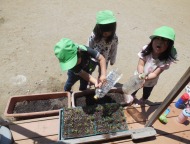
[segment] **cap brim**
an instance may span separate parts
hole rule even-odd
[[[103,20],[99,22],[96,23],[98,24],[109,24],[117,22],[116,21],[116,19],[106,19],[108,20]]]
[[[64,71],[71,69],[76,65],[77,61],[77,54],[74,58],[73,56],[73,60],[72,58],[71,60],[67,62],[63,62],[59,61],[60,62],[60,66],[63,72]]]
[[[152,39],[156,37],[162,37],[170,40],[175,41],[173,40],[172,39],[162,35],[152,35],[148,38]]]

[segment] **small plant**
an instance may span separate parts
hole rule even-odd
[[[87,134],[91,132],[90,131],[88,128],[86,131]]]
[[[78,114],[82,111],[78,108],[75,109],[76,114]]]
[[[89,118],[91,121],[95,121],[93,120],[95,119],[93,115],[89,116]]]
[[[103,109],[102,106],[98,105],[96,108],[96,111],[101,111]]]
[[[88,123],[85,122],[84,125],[86,128],[88,125]]]
[[[65,114],[64,113],[64,118],[63,122],[64,122],[63,126],[64,131],[63,136],[65,138],[72,138],[84,136],[100,134],[112,132],[116,132],[120,130],[127,130],[126,121],[124,121],[125,118],[121,116],[122,111],[117,107],[117,109],[113,110],[114,104],[108,104],[104,105],[100,105],[89,107],[77,108],[73,109]],[[92,113],[88,113],[90,108],[91,112]],[[106,113],[105,111],[106,109]],[[122,128],[121,126],[122,124]]]

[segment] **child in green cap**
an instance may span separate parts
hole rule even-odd
[[[142,98],[138,101],[138,104],[142,105],[146,103],[145,102],[149,97],[155,85],[156,85],[160,75],[163,71],[169,69],[171,63],[176,61],[177,59],[177,52],[175,48],[174,49],[175,34],[174,30],[170,27],[166,26],[162,26],[162,27],[157,28],[154,32],[150,37],[151,40],[149,44],[144,46],[140,52],[138,53],[139,59],[139,60],[135,74],[139,74],[144,73],[147,75],[143,86],[143,94]],[[132,94],[133,98],[136,94],[138,90]],[[132,95],[128,95],[128,97],[131,96]],[[125,99],[127,100],[126,96]]]
[[[112,11],[108,10],[103,10],[105,11],[99,11],[96,16],[96,24],[92,33],[88,40],[88,46],[96,50],[102,54],[106,60],[106,69],[108,66],[109,61],[111,66],[112,65],[115,63],[116,59],[117,50],[118,42],[118,38],[116,35],[116,19]],[[95,59],[93,59],[94,63],[92,72],[94,71],[97,65],[99,65]],[[99,75],[101,74],[101,70],[99,66]]]
[[[66,91],[71,91],[72,86],[79,80],[80,80],[80,85],[79,90],[83,90],[87,89],[88,82],[95,84],[95,87],[100,87],[105,80],[106,82],[106,65],[105,58],[97,51],[83,45],[79,45],[75,43],[71,40],[66,38],[63,38],[55,45],[54,50],[55,54],[59,61],[61,68],[63,71],[68,70],[68,78],[65,84],[64,89]],[[99,63],[101,68],[101,75],[99,79],[98,80],[89,74],[91,62],[92,61],[91,58],[92,58],[96,59]]]

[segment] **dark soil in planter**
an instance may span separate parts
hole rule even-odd
[[[68,99],[67,97],[63,97],[63,98],[50,99],[44,100],[27,101],[18,102],[16,103],[14,108],[13,113],[22,113],[37,112],[44,111],[55,110],[60,109],[64,107],[68,107]]]
[[[90,95],[77,97],[75,99],[75,106],[86,106],[98,104],[112,103],[116,103],[121,104],[119,103],[124,102],[124,99],[123,94],[119,93],[110,93],[106,94],[103,98],[97,99],[94,98],[94,95]]]
[[[96,105],[84,107],[71,108],[67,108],[63,109],[61,116],[60,114],[61,124],[60,123],[61,127],[60,126],[61,132],[61,136],[65,139],[78,137],[82,137],[107,133],[114,132],[116,132],[128,130],[128,125],[127,127],[126,119],[123,112],[123,108],[120,105],[112,103],[113,104]]]

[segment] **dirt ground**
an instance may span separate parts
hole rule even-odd
[[[190,8],[189,10],[190,0],[114,0],[81,0],[34,0],[30,1],[22,0],[0,0],[0,117],[4,118],[3,113],[9,98],[16,95],[26,95],[40,93],[49,93],[57,91],[63,91],[63,86],[67,78],[66,72],[62,72],[53,50],[54,45],[63,37],[67,37],[80,44],[86,44],[88,38],[95,25],[95,16],[97,11],[107,9],[111,10],[115,13],[117,20],[117,34],[119,38],[119,42],[116,65],[108,67],[108,71],[117,68],[123,73],[123,77],[119,82],[122,84],[131,76],[136,68],[138,60],[137,54],[142,47],[150,41],[149,37],[155,28],[165,25],[173,27],[176,32],[176,37],[175,46],[178,51],[178,60],[177,64],[172,64],[169,70],[165,71],[160,77],[159,83],[154,89],[150,98],[151,102],[161,102],[173,88],[190,65],[189,44],[190,46]],[[74,92],[78,90],[78,82],[73,88]],[[140,91],[136,96],[140,98],[142,92]]]

